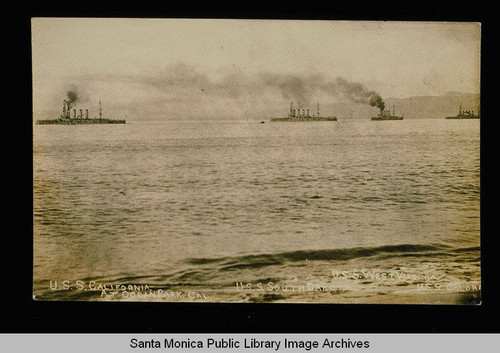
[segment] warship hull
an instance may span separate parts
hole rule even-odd
[[[394,120],[403,120],[403,117],[397,116],[377,116],[370,119],[373,121],[377,121]]]
[[[125,120],[105,119],[104,118],[86,119],[85,118],[81,119],[61,118],[63,119],[53,119],[37,120],[36,125],[71,125],[94,124],[125,124],[126,122]]]
[[[337,121],[337,117],[285,117],[281,118],[273,118],[269,121],[274,122],[301,122],[322,121]]]
[[[454,116],[446,117],[446,119],[480,119],[480,117],[475,115],[456,115],[458,116]]]

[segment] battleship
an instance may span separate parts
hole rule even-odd
[[[289,113],[287,117],[277,118],[273,118],[269,121],[274,122],[298,122],[321,121],[337,121],[337,118],[333,116],[328,116],[326,117],[320,116],[319,103],[317,105],[317,115],[310,115],[308,110],[302,109],[302,112],[299,108],[297,110],[293,108],[293,100],[290,104],[290,109]]]
[[[71,102],[64,100],[63,105],[63,109],[62,113],[58,118],[52,119],[47,119],[37,120],[36,125],[69,125],[92,124],[124,124],[127,122],[125,120],[121,120],[105,118],[102,117],[102,107],[101,100],[99,100],[99,117],[89,118],[88,109],[85,109],[85,117],[82,109],[79,109],[79,113],[77,116],[77,110],[73,108],[73,117],[71,117]]]
[[[480,118],[479,114],[477,115],[474,114],[474,111],[462,111],[462,107],[460,106],[458,115],[446,117],[446,119],[478,119]]]
[[[379,114],[376,116],[371,118],[372,121],[394,120],[403,120],[403,116],[396,116],[395,113],[394,104],[393,107],[393,111],[392,116],[389,110],[383,110],[385,109],[381,108]]]

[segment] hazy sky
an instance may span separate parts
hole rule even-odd
[[[55,19],[37,18],[32,20],[33,100],[35,117],[60,113],[68,89],[78,93],[80,106],[93,111],[100,97],[109,112],[134,118],[158,117],[166,113],[192,114],[199,117],[228,113],[242,115],[294,100],[305,106],[317,101],[328,103],[350,99],[353,88],[375,92],[384,97],[402,98],[419,95],[439,95],[452,91],[479,93],[480,57],[480,25],[472,23],[387,22],[247,20],[108,19]],[[342,82],[349,82],[348,86],[338,86]]]

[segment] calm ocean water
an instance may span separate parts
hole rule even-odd
[[[34,296],[43,300],[131,300],[257,302],[344,302],[348,303],[455,302],[468,293],[477,294],[480,289],[479,160],[479,121],[421,119],[397,121],[340,120],[336,122],[293,123],[265,123],[241,121],[131,122],[124,125],[34,126]]]

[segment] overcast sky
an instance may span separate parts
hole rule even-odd
[[[480,59],[480,25],[472,23],[387,22],[247,20],[112,19],[32,19],[33,101],[35,117],[60,113],[68,89],[79,95],[79,106],[94,109],[100,97],[104,107],[115,114],[136,118],[158,117],[168,112],[191,113],[195,116],[217,116],[226,112],[243,115],[295,99],[305,106],[317,101],[328,103],[350,99],[353,88],[375,92],[386,98],[444,94],[450,91],[479,93]]]

